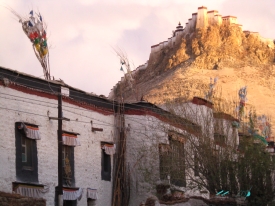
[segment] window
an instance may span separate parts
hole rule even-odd
[[[62,152],[62,157],[63,175],[63,186],[66,186],[71,187],[75,185],[74,172],[74,147],[70,146],[63,145]]]
[[[218,133],[214,133],[214,137],[215,143],[221,146],[225,146],[226,142],[226,136]]]
[[[169,139],[171,140],[169,140],[171,147],[171,166],[170,179],[171,183],[177,186],[184,187],[182,186],[186,186],[185,167],[185,160],[184,147],[184,143],[181,141],[175,140],[172,135],[172,138],[170,135]]]
[[[101,174],[102,180],[111,181],[111,155],[115,154],[115,144],[103,142],[101,144],[101,152],[102,156],[101,161]]]
[[[30,140],[32,139],[26,138],[23,134],[21,137],[21,148],[22,162],[23,168],[26,169],[32,170],[33,169],[32,152],[32,144],[35,144],[35,140]]]
[[[96,204],[96,200],[88,198],[87,201],[87,205],[90,206],[95,206]]]
[[[77,200],[63,200],[63,206],[77,206]]]
[[[81,144],[79,138],[76,136],[80,134],[79,133],[75,133],[62,130],[62,139],[63,143],[62,150],[62,157],[63,177],[63,186],[68,187],[73,187],[75,186],[74,169],[74,147],[76,146],[80,146]]]
[[[169,135],[169,145],[165,145],[161,144],[159,148],[160,150],[160,179],[164,180],[168,178],[169,174],[170,178],[171,183],[177,186],[186,186],[185,168],[185,164],[184,143],[184,137],[183,137],[179,134],[173,134]]]
[[[111,159],[110,155],[106,154],[103,148],[102,150],[102,158],[101,167],[102,165],[101,174],[102,180],[111,181]]]
[[[160,144],[159,146],[160,162],[160,179],[163,180],[167,180],[169,175],[170,175],[170,145],[168,144]]]
[[[15,134],[16,156],[16,174],[17,180],[23,182],[27,182],[38,183],[38,167],[37,150],[36,139],[31,139],[34,138],[40,139],[38,131],[38,126],[20,122],[16,122],[15,125]]]

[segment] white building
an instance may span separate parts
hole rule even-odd
[[[1,119],[0,130],[2,134],[1,137],[0,161],[2,166],[0,168],[0,191],[10,193],[14,192],[25,196],[45,198],[49,206],[55,205],[55,192],[58,181],[58,143],[57,139],[58,123],[55,119],[58,115],[58,106],[57,95],[60,88],[66,93],[63,97],[63,117],[70,121],[63,120],[63,128],[62,132],[63,144],[63,191],[64,205],[87,205],[87,201],[92,205],[100,205],[102,206],[111,205],[113,180],[112,176],[115,127],[114,124],[113,105],[105,99],[80,91],[65,84],[54,81],[48,81],[28,75],[7,69],[0,68],[0,100]]]

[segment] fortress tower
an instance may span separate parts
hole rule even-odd
[[[216,21],[215,16],[218,15],[218,11],[214,10],[210,11],[207,12],[208,20],[208,24],[211,25],[215,25],[216,23]]]
[[[233,16],[226,16],[222,17],[222,22],[225,24],[238,24],[237,21],[237,17]]]
[[[197,14],[196,29],[199,28],[204,28],[208,27],[208,22],[207,7],[201,6],[203,7],[199,7],[198,10]]]

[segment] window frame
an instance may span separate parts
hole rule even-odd
[[[186,185],[185,158],[185,153],[184,144],[182,141],[174,140],[170,135],[169,138],[169,142],[171,149],[171,164],[170,178],[171,184],[181,187],[185,187]],[[176,152],[178,153],[173,153],[173,149]]]
[[[226,146],[226,141],[227,137],[225,135],[218,133],[214,133],[214,140],[217,145],[222,146]]]
[[[160,174],[160,180],[164,180],[168,179],[168,175],[170,176],[170,180],[171,184],[182,187],[185,187],[186,185],[185,157],[185,153],[184,144],[185,140],[184,136],[180,134],[169,134],[168,136],[169,144],[169,148],[167,151],[163,153],[159,150],[159,162],[160,170],[159,168]],[[176,135],[176,139],[171,136]],[[160,144],[159,149],[160,147],[162,144]]]
[[[22,169],[27,170],[33,170],[34,168],[34,164],[32,156],[33,152],[33,144],[35,144],[35,140],[30,139],[25,136],[26,135],[21,135],[21,159],[23,167]],[[26,161],[23,161],[23,150],[24,150],[25,150]],[[24,146],[23,145],[23,139],[25,142]]]
[[[19,126],[20,128],[22,122],[16,122],[15,125],[15,140],[16,156],[15,154],[16,162],[16,177],[18,181],[36,183],[38,183],[38,165],[37,148],[37,144],[36,140],[28,138],[24,132],[24,131],[19,129]],[[27,156],[27,161],[25,162],[22,161],[22,151],[23,149],[22,144],[24,140],[25,142],[25,153]],[[35,127],[39,127],[37,125],[33,125],[28,123],[24,123]]]
[[[101,179],[105,181],[111,181],[111,176],[112,170],[111,159],[112,161],[111,155],[106,154],[103,148],[102,147],[105,144],[112,144],[114,143],[102,142],[101,141]]]
[[[74,158],[74,146],[62,145],[62,161],[63,179],[63,186],[66,187],[74,187],[75,185],[75,175]],[[68,183],[68,177],[66,177],[65,162],[65,158],[64,160],[65,154],[69,155],[68,156],[70,166],[71,174],[71,181],[72,182]]]

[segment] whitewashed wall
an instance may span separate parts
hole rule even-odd
[[[166,134],[160,127],[160,122],[155,118],[148,116],[129,115],[125,115],[125,124],[129,126],[126,134],[127,138],[127,151],[126,160],[130,167],[131,180],[131,184],[130,205],[139,205],[143,201],[144,203],[148,196],[155,193],[155,184],[159,179],[159,167],[158,144],[161,143],[168,143],[168,140]]]
[[[197,17],[196,28],[203,28],[208,27],[208,19],[207,12],[207,8],[200,8],[199,10],[198,8]]]
[[[214,10],[212,11],[207,12],[208,18],[208,24],[211,25],[215,25],[216,23],[215,19],[215,15],[219,14],[217,13],[219,12]]]
[[[162,105],[161,108],[162,108],[169,111],[171,108],[175,114],[187,119],[188,120],[200,126],[201,126],[203,134],[208,136],[212,138],[214,138],[214,131],[213,110],[210,108],[204,105],[198,105],[191,102],[187,102],[185,103],[174,103],[171,105]]]
[[[127,156],[126,154],[127,162],[130,166],[131,182],[131,190],[130,205],[138,205],[146,200],[149,196],[156,195],[156,189],[155,191],[156,184],[161,182],[160,178],[159,167],[159,144],[169,144],[168,135],[168,130],[173,130],[179,132],[184,135],[191,135],[184,131],[164,123],[155,117],[147,115],[148,116],[132,115],[125,115],[125,121],[126,125],[131,125],[129,126],[126,134],[127,138]]]
[[[38,175],[39,183],[50,186],[50,191],[43,196],[47,201],[47,205],[51,206],[54,205],[55,187],[58,183],[57,134],[58,125],[56,120],[49,120],[47,114],[49,111],[49,116],[57,117],[58,113],[57,108],[57,100],[42,97],[25,93],[6,87],[0,86],[0,108],[1,112],[0,119],[1,142],[0,157],[1,162],[0,173],[0,191],[12,193],[12,182],[16,181],[15,144],[15,122],[19,121],[23,121],[39,125],[41,140],[37,140],[38,170]],[[101,154],[100,141],[113,141],[114,127],[113,128],[114,121],[113,116],[106,116],[97,112],[91,111],[63,102],[63,115],[72,121],[63,123],[63,130],[80,133],[79,137],[82,146],[75,147],[74,153],[75,171],[75,186],[85,188],[90,187],[98,190],[98,199],[96,205],[106,206],[111,204],[112,182],[101,180]],[[103,128],[103,132],[91,132],[91,119],[94,127]],[[84,193],[82,199],[78,203],[79,206],[87,205],[86,193]],[[96,123],[104,124],[96,120],[100,120],[110,125],[107,126],[99,125]],[[38,114],[43,116],[24,113],[20,111]],[[37,102],[27,99],[34,99],[43,102]],[[20,97],[12,97],[3,94],[18,96]],[[10,111],[12,110],[20,110],[18,111]]]
[[[218,118],[214,118],[214,125],[217,125],[217,129],[219,130],[214,132],[218,132],[218,133],[226,136],[227,137],[228,137],[226,141],[227,141],[227,144],[225,145],[229,145],[234,146],[239,145],[239,140],[238,129],[232,126],[232,121],[230,120],[222,119]]]

